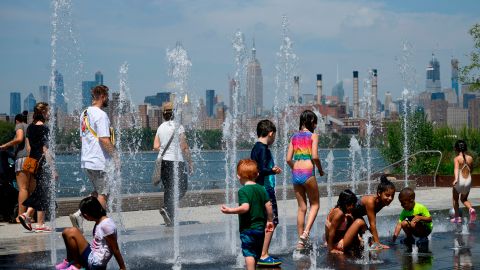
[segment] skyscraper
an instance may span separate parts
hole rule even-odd
[[[86,108],[91,105],[92,101],[91,93],[91,89],[95,87],[95,86],[102,85],[103,83],[103,74],[99,71],[98,70],[95,74],[95,81],[82,81],[82,104],[83,108]]]
[[[343,102],[344,96],[343,80],[338,80],[336,84],[333,86],[332,91],[332,96],[336,96],[338,98],[338,102],[340,103]]]
[[[206,112],[208,117],[212,117],[214,116],[215,100],[215,90],[206,90]]]
[[[247,116],[252,117],[261,116],[263,109],[263,81],[262,70],[259,62],[256,58],[256,53],[255,44],[253,41],[252,56],[247,66],[247,77],[246,94],[247,102],[246,106],[247,112]]]
[[[453,58],[451,61],[451,66],[452,70],[451,79],[452,89],[455,91],[457,100],[457,106],[459,106],[459,89],[458,78],[459,66],[459,62],[457,59]]]
[[[21,113],[21,94],[18,92],[11,92],[10,95],[10,114],[11,116],[15,116],[17,114]]]
[[[63,75],[55,69],[54,73],[55,89],[55,93],[51,93],[56,95],[55,96],[55,104],[54,104],[57,110],[67,113],[67,105],[65,101],[65,97]]]
[[[372,107],[371,109],[374,116],[377,112],[377,88],[378,90],[377,81],[377,69],[372,69],[373,76],[372,81],[372,98]]]
[[[426,69],[426,77],[427,75],[426,84],[426,91],[431,93],[434,92],[439,92],[441,91],[440,72],[440,65],[434,54],[432,54],[432,59]]]
[[[144,99],[144,103],[148,103],[148,104],[157,106],[161,107],[163,104],[164,103],[174,99],[172,98],[171,97],[171,92],[160,92],[153,96],[146,96]]]
[[[359,116],[359,88],[358,75],[358,71],[353,71],[353,112],[353,116],[354,118],[358,118]]]
[[[29,112],[33,112],[33,110],[36,104],[36,100],[31,92],[24,100],[23,107],[23,109]]]
[[[50,95],[50,88],[46,85],[42,85],[40,86],[39,87],[39,96],[38,102],[44,102],[49,103]]]
[[[293,102],[294,104],[298,104],[302,103],[302,101],[300,95],[300,87],[299,76],[294,76],[293,91]]]

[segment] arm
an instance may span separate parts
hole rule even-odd
[[[185,133],[181,133],[180,136],[180,146],[184,159],[188,162],[189,168],[189,172],[190,174],[193,173],[193,163],[191,157],[190,151],[186,138]]]
[[[43,153],[45,157],[45,159],[51,170],[53,176],[56,181],[58,178],[58,174],[56,170],[55,163],[52,155],[48,148],[45,146],[43,146]]]
[[[28,137],[26,139],[26,144],[25,148],[26,146],[27,156],[29,156],[31,148],[30,145]]]
[[[232,208],[225,206],[227,205],[222,205],[221,208],[221,212],[225,214],[243,214],[249,211],[249,204],[247,203],[243,203],[241,206]]]
[[[338,210],[339,209],[335,209],[333,212],[333,216],[331,222],[330,220],[330,225],[328,228],[327,239],[327,246],[329,251],[332,251],[334,248],[334,242],[336,231],[340,223],[340,220],[344,218],[344,216],[343,212]]]
[[[14,139],[0,146],[0,150],[4,150],[12,146],[18,145],[19,144],[23,142],[24,137],[24,133],[22,129],[17,129],[15,133],[16,133]]]
[[[457,158],[455,158],[454,161],[454,180],[452,184],[452,186],[456,186],[455,185],[457,182],[459,170],[459,163]]]
[[[368,220],[369,220],[370,230],[372,234],[374,243],[379,243],[378,230],[377,232],[376,223],[376,214],[374,208],[374,202],[375,198],[373,196],[369,196],[365,198],[367,202],[364,202],[366,209]]]
[[[161,144],[159,136],[155,135],[154,138],[153,150],[157,151],[161,150],[160,149]]]
[[[117,166],[119,166],[120,165],[119,158],[117,151],[115,149],[114,145],[111,143],[110,138],[111,137],[98,137],[101,148],[109,154],[113,159]]]
[[[399,235],[401,231],[401,222],[398,222],[395,228],[394,233],[392,237],[392,242],[395,242]]]
[[[287,164],[293,169],[294,163],[294,161],[292,161],[293,155],[293,146],[291,141],[290,141],[287,153],[286,160]]]
[[[316,134],[312,134],[312,159],[314,163],[318,169],[320,176],[323,176],[324,174],[320,161],[318,154],[318,135]]]
[[[260,179],[262,179],[266,176],[275,174],[275,173],[272,168],[268,168],[268,164],[266,162],[266,152],[264,148],[262,148],[262,151],[258,153],[258,156],[251,158],[257,162],[258,170]]]
[[[432,221],[432,217],[430,216],[427,217],[427,216],[416,215],[412,220],[412,223],[415,223],[421,221],[426,222],[428,223]]]
[[[116,235],[114,234],[110,234],[112,235],[105,236],[105,237],[107,244],[112,251],[113,254],[121,270],[122,269],[126,269],[126,268],[123,257],[119,249],[119,248]]]

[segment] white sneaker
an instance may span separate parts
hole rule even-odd
[[[70,214],[69,217],[72,224],[72,226],[78,228],[83,234],[83,218],[80,211],[78,211],[73,214]]]
[[[52,228],[44,224],[42,225],[37,225],[39,224],[35,225],[34,229],[33,229],[35,233],[43,233],[47,232],[48,233],[52,232]]]

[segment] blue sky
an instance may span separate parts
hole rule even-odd
[[[401,55],[402,42],[406,40],[413,44],[411,64],[415,67],[419,90],[424,90],[425,68],[434,51],[441,65],[442,87],[450,86],[450,58],[455,55],[463,65],[474,45],[467,31],[475,23],[479,23],[480,5],[477,1],[326,1],[310,0],[300,1],[278,0],[250,1],[172,1],[156,0],[142,1],[85,1],[72,1],[71,15],[63,18],[62,23],[72,22],[73,36],[69,36],[64,24],[58,40],[57,67],[64,74],[68,100],[72,104],[78,101],[79,86],[82,80],[93,80],[94,72],[103,71],[105,82],[113,91],[119,88],[119,67],[126,61],[129,65],[128,80],[134,103],[142,103],[145,95],[150,95],[168,88],[169,82],[165,52],[179,40],[188,52],[192,62],[189,90],[193,96],[205,98],[205,89],[214,89],[227,101],[228,75],[235,73],[231,40],[236,30],[243,31],[248,47],[255,36],[258,58],[263,68],[264,80],[264,106],[269,107],[273,102],[267,98],[274,90],[274,67],[281,40],[281,23],[283,14],[288,15],[293,48],[299,59],[297,73],[301,78],[301,93],[313,93],[315,89],[315,73],[323,74],[324,92],[329,94],[336,80],[337,63],[347,96],[352,96],[351,76],[353,70],[358,70],[362,80],[370,68],[378,69],[379,100],[387,90],[399,97],[403,86],[395,58]],[[31,92],[38,97],[38,86],[48,84],[52,51],[50,46],[52,9],[51,1],[3,0],[0,4],[0,112],[9,112],[9,92],[20,91],[23,99]]]

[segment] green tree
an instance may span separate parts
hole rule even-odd
[[[478,24],[473,25],[469,32],[472,37],[474,42],[474,46],[473,51],[469,54],[470,59],[470,63],[460,69],[460,78],[461,82],[466,83],[473,83],[470,87],[470,91],[480,91],[480,24],[476,23]]]
[[[0,144],[3,144],[11,140],[12,140],[15,135],[15,131],[14,130],[15,125],[11,123],[3,121],[0,121]]]

